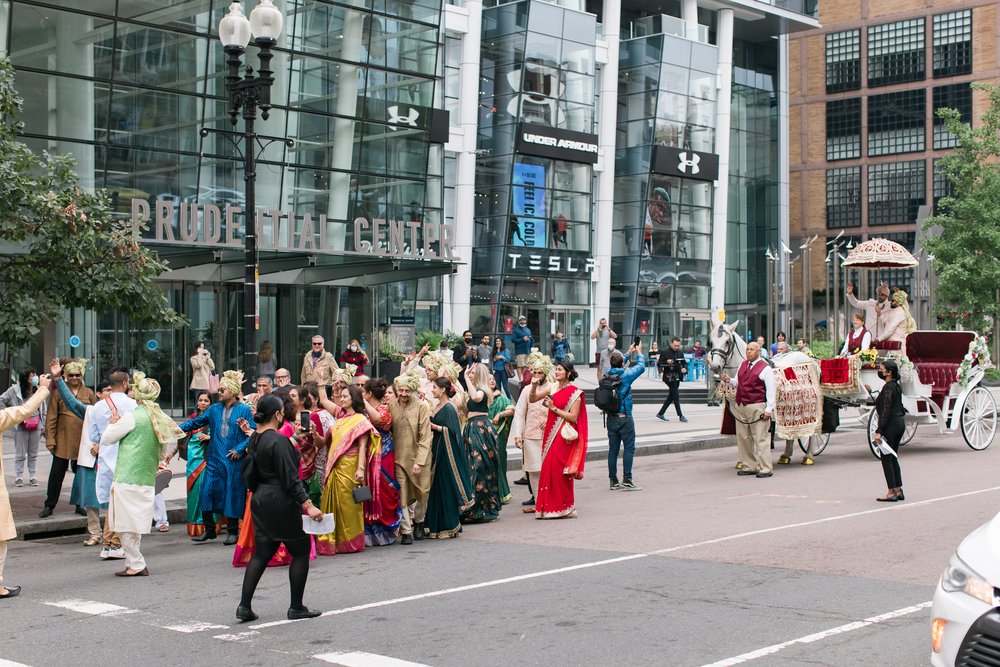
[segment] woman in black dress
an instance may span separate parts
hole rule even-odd
[[[902,403],[902,393],[899,384],[899,371],[897,363],[892,360],[888,360],[879,365],[879,373],[885,380],[885,384],[875,401],[875,410],[877,411],[878,425],[873,437],[874,442],[878,445],[886,444],[891,449],[891,453],[882,450],[881,460],[888,489],[887,495],[875,499],[880,502],[895,502],[904,500],[898,454],[898,449],[905,430],[904,411]]]
[[[259,618],[250,605],[259,580],[282,542],[292,556],[289,572],[291,603],[286,616],[291,620],[317,617],[321,612],[310,611],[302,602],[309,566],[310,543],[302,527],[302,511],[306,512],[313,520],[322,521],[323,513],[309,501],[306,488],[299,476],[299,453],[288,438],[276,431],[283,421],[283,400],[272,393],[261,398],[257,404],[254,418],[257,428],[250,439],[245,460],[245,479],[250,462],[256,482],[251,502],[256,542],[255,551],[245,571],[241,599],[236,615],[241,621],[252,621]]]

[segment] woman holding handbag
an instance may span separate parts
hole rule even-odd
[[[194,345],[190,358],[192,372],[190,388],[194,402],[197,403],[199,392],[206,391],[213,394],[218,391],[218,379],[213,377],[215,366],[210,354],[203,341],[197,341]]]
[[[516,372],[511,364],[512,360],[509,352],[502,338],[497,336],[494,341],[492,370],[496,386],[509,398],[513,398],[509,386],[509,378],[514,377]]]
[[[26,461],[30,485],[37,486],[36,470],[38,447],[42,435],[45,422],[47,404],[43,403],[28,418],[15,427],[14,436],[15,452],[14,467],[16,488],[23,486],[23,473]],[[20,371],[18,383],[12,385],[0,397],[0,408],[8,408],[23,405],[37,390],[39,376],[34,368],[29,367]]]
[[[574,480],[583,478],[588,438],[588,425],[584,401],[583,391],[571,383],[578,377],[571,362],[563,361],[556,364],[554,372],[556,383],[545,387],[532,385],[530,401],[535,402],[541,400],[549,412],[543,437],[542,466],[536,496],[535,519],[550,519],[576,517],[574,490]]]
[[[381,449],[381,437],[367,417],[362,393],[358,387],[352,385],[344,388],[337,397],[343,412],[328,435],[329,452],[324,471],[324,484],[320,508],[325,513],[333,513],[335,518],[335,532],[317,536],[317,550],[320,555],[357,552],[365,549],[364,517],[362,503],[364,495],[354,493],[365,484],[368,453]]]

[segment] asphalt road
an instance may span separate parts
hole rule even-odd
[[[929,659],[929,601],[943,566],[962,537],[1000,510],[1000,445],[975,453],[957,436],[942,437],[925,429],[903,450],[901,461],[907,500],[893,505],[873,502],[884,489],[880,464],[870,456],[859,433],[838,433],[814,466],[777,466],[774,478],[736,477],[734,448],[636,458],[635,475],[642,492],[608,491],[604,464],[591,462],[578,489],[579,519],[543,523],[519,512],[526,488],[515,485],[515,498],[497,523],[467,527],[460,539],[380,548],[313,561],[305,603],[327,613],[314,621],[286,622],[287,576],[283,567],[266,572],[254,604],[261,620],[239,625],[234,616],[243,571],[231,567],[232,550],[220,544],[191,545],[179,525],[143,540],[151,577],[125,580],[111,575],[121,562],[103,562],[75,536],[10,543],[6,580],[25,587],[21,597],[0,603],[4,637],[0,658],[26,665],[180,664],[257,665],[562,665],[923,665]]]

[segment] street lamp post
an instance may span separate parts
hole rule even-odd
[[[245,246],[243,358],[244,388],[249,391],[256,379],[257,363],[257,331],[259,327],[259,258],[257,239],[255,189],[258,146],[264,147],[275,140],[290,144],[287,139],[257,136],[254,129],[258,108],[262,119],[267,121],[271,107],[270,89],[275,80],[270,65],[273,54],[271,50],[275,45],[282,29],[283,17],[271,0],[261,0],[247,19],[239,1],[232,2],[226,16],[219,22],[219,35],[226,55],[227,72],[225,83],[232,125],[236,126],[241,110],[244,123],[244,133],[221,132],[229,137],[237,149],[241,139],[245,186],[244,235]],[[254,76],[252,67],[246,66],[244,77],[240,76],[242,59],[252,35],[258,49],[259,67],[258,74]],[[204,128],[201,133],[204,138],[210,131]]]

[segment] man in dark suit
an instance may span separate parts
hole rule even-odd
[[[657,418],[663,421],[669,421],[664,412],[673,402],[678,417],[681,422],[688,422],[687,418],[682,413],[679,395],[679,386],[683,377],[687,372],[687,365],[684,355],[681,351],[681,340],[675,336],[666,350],[662,351],[659,360],[659,366],[662,378],[669,390],[668,396],[656,415]]]

